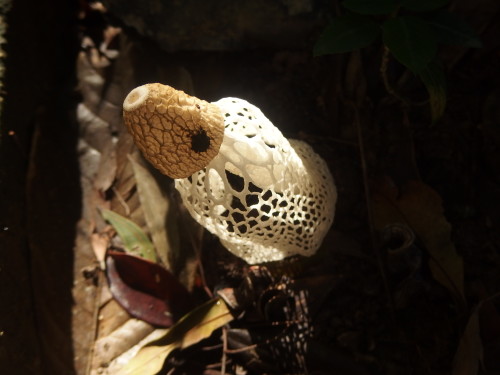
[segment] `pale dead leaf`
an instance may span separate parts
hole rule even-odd
[[[112,296],[107,285],[103,285],[101,289],[101,297],[100,299],[101,305],[98,317],[99,322],[98,339],[107,336],[124,324],[128,320],[132,318],[128,313]]]
[[[100,12],[104,14],[107,13],[107,9],[105,7],[101,2],[95,1],[96,2],[91,2],[87,5],[93,10],[95,10]]]
[[[149,343],[158,339],[165,335],[168,330],[166,329],[156,329],[143,339],[135,345],[117,357],[110,363],[108,367],[104,368],[99,368],[97,373],[100,375],[121,375],[123,374],[122,370],[139,351],[142,347]]]
[[[121,32],[121,28],[112,26],[108,26],[104,31],[103,35],[104,39],[99,48],[99,51],[109,59],[116,59],[119,55],[119,51],[115,50],[109,49],[109,46],[112,42]]]
[[[101,269],[105,269],[104,261],[106,252],[109,242],[109,238],[107,235],[96,233],[92,233],[91,236],[91,242],[94,253],[101,267]]]
[[[111,186],[116,174],[116,160],[115,145],[116,141],[111,133],[110,125],[105,121],[94,113],[84,104],[80,103],[77,108],[77,117],[79,124],[81,136],[79,147],[82,175],[90,179],[94,188],[101,191],[105,191]]]
[[[129,319],[122,325],[108,335],[99,339],[95,342],[93,362],[94,362],[93,368],[106,367],[114,359],[128,350],[153,331],[153,327],[149,324],[143,321],[136,319]]]
[[[102,94],[102,88],[105,82],[101,69],[98,69],[92,64],[90,55],[91,54],[83,51],[78,54],[77,63],[77,68],[78,88],[83,98],[83,104],[93,112],[97,110]],[[83,42],[86,42],[88,47],[95,50],[93,47],[93,42],[88,38]]]
[[[116,164],[116,154],[114,142],[111,138],[108,146],[104,151],[101,156],[101,162],[97,173],[94,180],[94,185],[97,190],[101,192],[107,191],[112,185],[114,181],[116,174],[117,165]]]

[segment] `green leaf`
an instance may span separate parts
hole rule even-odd
[[[158,183],[150,171],[143,166],[130,155],[128,155],[133,171],[137,186],[137,191],[148,229],[157,254],[167,269],[172,270],[172,266],[170,263],[171,254],[174,253],[178,246],[178,238],[176,238],[178,232],[177,223],[172,220],[167,221],[169,211],[171,211],[170,203],[167,195],[163,193]]]
[[[434,123],[441,118],[445,110],[446,106],[447,97],[445,76],[440,66],[434,63],[430,63],[427,67],[419,71],[419,76],[426,87],[429,94],[429,98],[432,121]]]
[[[367,15],[383,15],[392,13],[396,8],[398,4],[396,0],[345,0],[342,4],[345,8],[357,13]]]
[[[334,19],[330,25],[326,28],[314,47],[314,55],[318,56],[337,53],[342,53],[365,47],[372,43],[380,35],[380,27],[369,18],[357,15],[346,15]]]
[[[435,57],[437,50],[436,38],[433,33],[431,27],[425,22],[417,18],[409,16],[403,16],[390,19],[383,24],[383,41],[398,61],[414,72],[417,72],[425,67]]]
[[[428,14],[423,17],[426,22],[430,25],[437,37],[438,42],[445,44],[456,45],[461,45],[473,48],[482,48],[482,42],[473,29],[465,22],[460,18],[454,14],[446,11],[441,11],[429,14]]]
[[[111,224],[117,232],[123,242],[126,252],[130,254],[138,256],[151,261],[156,262],[156,256],[154,247],[148,237],[139,226],[126,218],[112,211],[105,209],[101,209],[101,214],[105,220]]]
[[[450,0],[401,0],[401,6],[409,10],[417,12],[428,11],[438,9],[449,3]]]
[[[164,362],[170,353],[175,349],[179,348],[181,349],[186,348],[208,337],[217,329],[232,321],[233,317],[228,309],[226,304],[219,298],[207,302],[188,313],[169,329],[163,337],[147,344],[141,348],[134,358],[133,357],[130,361],[120,373],[124,375],[150,375],[157,374],[163,366]]]

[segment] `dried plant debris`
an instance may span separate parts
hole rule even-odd
[[[308,291],[298,287],[288,276],[274,276],[270,270],[262,266],[255,266],[248,270],[247,276],[237,288],[228,287],[218,291],[219,295],[225,302],[236,319],[230,322],[228,327],[223,328],[222,335],[218,335],[209,340],[182,351],[172,353],[172,357],[167,359],[165,371],[171,371],[172,374],[197,373],[209,368],[229,374],[235,374],[242,370],[249,374],[271,373],[276,374],[307,374],[306,356],[309,340],[314,336],[308,304]],[[195,362],[188,360],[194,356],[199,360]],[[213,354],[207,355],[207,351]]]
[[[233,320],[233,317],[226,305],[221,299],[213,299],[199,306],[186,315],[160,337],[143,345],[137,353],[124,367],[119,373],[123,375],[150,375],[157,374],[164,366],[165,360],[173,350],[178,349],[187,348],[200,341],[211,336],[213,332]]]
[[[491,65],[480,61],[493,52],[444,52],[450,77],[450,100],[445,114],[433,128],[426,127],[431,117],[419,107],[400,108],[375,80],[378,64],[366,64],[366,58],[381,51],[368,51],[334,59],[312,59],[307,51],[268,51],[261,53],[216,54],[163,52],[122,28],[103,18],[97,24],[82,22],[86,30],[77,66],[81,99],[77,112],[81,137],[79,143],[84,201],[78,251],[92,244],[97,258],[77,258],[76,273],[84,279],[75,282],[74,347],[79,374],[197,374],[403,374],[473,374],[498,370],[499,302],[490,296],[500,288],[498,275],[497,190],[498,136],[493,108],[498,99],[486,75],[498,70],[498,55]],[[291,127],[281,129],[284,134],[308,140],[334,171],[339,197],[336,207],[336,226],[323,237],[323,244],[316,254],[288,267],[295,257],[253,268],[220,246],[218,239],[192,220],[173,185],[173,181],[151,171],[135,147],[122,122],[122,102],[130,90],[146,82],[163,82],[193,94],[190,72],[178,62],[193,70],[197,92],[215,100],[224,93],[250,99],[264,109],[271,120]],[[181,312],[183,318],[166,330],[132,317],[112,296],[104,272],[105,262],[124,256],[111,253],[125,246],[95,207],[108,209],[134,222],[151,242],[159,264],[147,264],[148,277],[131,265],[135,279],[126,279],[134,291],[162,286],[156,297],[166,306],[164,295],[169,287],[156,283],[157,267],[165,267],[186,286],[194,303]],[[256,218],[263,220],[282,208],[278,217],[288,219],[292,206],[279,207],[285,198],[279,188],[273,198],[258,184],[241,184],[242,175],[266,184],[265,173],[252,177],[253,171],[233,162],[177,184],[196,203],[203,217],[204,204],[228,192],[235,198],[228,202],[220,222],[233,234],[243,230],[267,233],[269,229],[250,222]],[[192,152],[204,152],[209,132],[197,131],[184,140]],[[221,115],[236,123],[250,108],[248,102],[238,102]],[[218,151],[257,167],[259,152],[248,157],[222,144]],[[495,45],[498,26],[489,15],[481,28],[488,36],[483,45]],[[404,92],[411,91],[412,78],[389,66],[391,77]],[[365,166],[368,177],[380,173],[391,176],[364,187],[362,173]],[[475,2],[455,4],[462,14],[474,14]],[[95,1],[86,11],[103,15],[107,11]],[[248,125],[246,138],[258,140]],[[356,115],[363,137],[355,132]],[[357,151],[364,141],[365,154],[360,157]],[[497,14],[498,5],[491,2],[491,14]],[[425,183],[407,180],[421,175]],[[362,194],[366,187],[372,193],[367,200]],[[368,227],[373,224],[373,250]],[[191,191],[210,185],[212,191]],[[471,68],[472,60],[485,70]],[[456,89],[466,81],[464,93]],[[403,122],[408,131],[397,131]],[[90,316],[94,318],[92,325],[83,318]],[[367,212],[373,213],[372,223],[367,218]],[[471,305],[462,304],[464,296]]]
[[[305,356],[307,352],[307,345],[313,334],[313,330],[308,305],[308,291],[296,287],[292,279],[285,275],[276,277],[265,267],[252,267],[246,281],[238,292],[247,296],[252,295],[256,300],[256,308],[252,309],[248,306],[245,310],[245,316],[236,328],[230,328],[227,333],[228,351],[241,364],[254,364],[249,366],[254,372],[289,373],[301,374],[307,371]]]

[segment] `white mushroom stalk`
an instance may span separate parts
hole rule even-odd
[[[175,186],[192,217],[209,231],[219,237],[222,243],[228,250],[252,264],[281,260],[296,254],[312,256],[320,246],[333,221],[337,194],[333,179],[325,162],[304,142],[286,139],[258,108],[244,100],[236,98],[225,98],[213,103],[208,103],[167,86],[155,83],[141,86],[131,91],[124,102],[124,120],[136,143],[146,158],[163,173],[176,179]]]

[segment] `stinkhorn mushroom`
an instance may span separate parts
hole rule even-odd
[[[225,98],[213,103],[209,103],[164,85],[154,83],[138,87],[130,92],[124,102],[124,122],[146,159],[163,173],[175,179],[175,186],[189,212],[196,221],[218,237],[227,249],[251,264],[280,260],[296,254],[308,256],[313,255],[321,244],[333,221],[337,193],[332,176],[325,162],[306,143],[296,140],[287,140],[256,106],[237,98]]]

